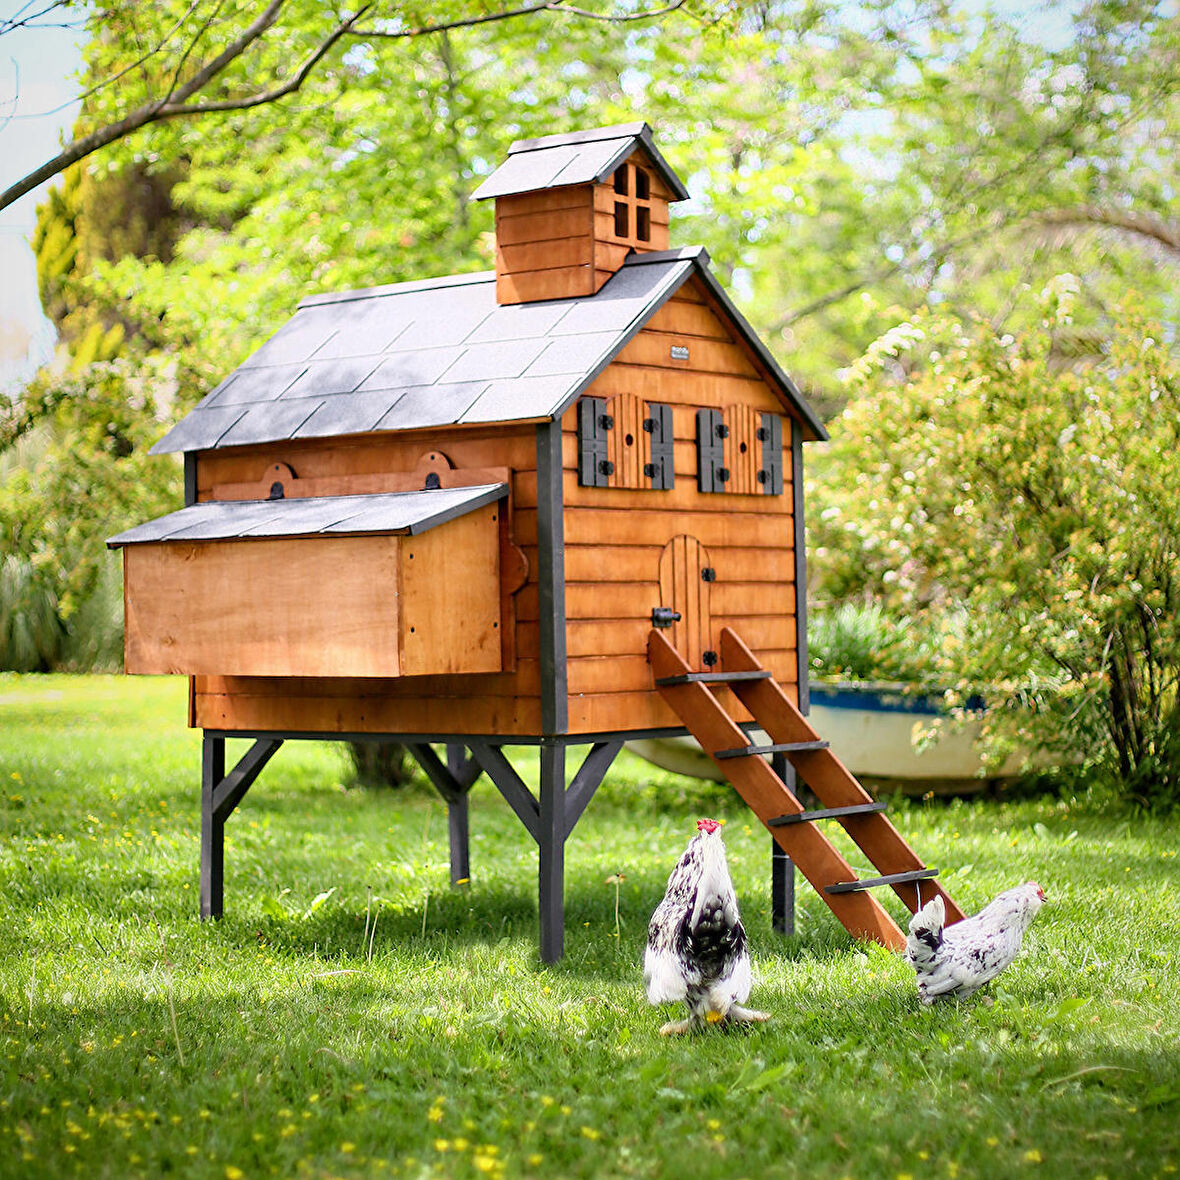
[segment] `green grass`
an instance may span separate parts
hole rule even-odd
[[[185,685],[172,680],[0,676],[0,1176],[455,1176],[832,1177],[1165,1176],[1180,1167],[1180,863],[1180,821],[1103,816],[1084,800],[901,804],[893,818],[967,908],[1031,876],[1049,893],[1019,961],[980,998],[927,1010],[918,1006],[911,972],[896,955],[852,943],[813,893],[800,886],[799,935],[780,940],[768,929],[768,840],[725,789],[677,780],[624,755],[588,810],[567,849],[567,957],[545,970],[536,955],[535,849],[507,807],[484,782],[473,791],[472,884],[448,888],[445,809],[422,788],[393,793],[341,789],[344,759],[334,746],[290,743],[274,759],[227,826],[226,919],[205,925],[196,919],[199,743],[184,727]],[[750,1002],[774,1013],[768,1026],[665,1040],[656,1029],[674,1013],[645,1004],[639,968],[647,921],[698,814],[727,817],[726,840],[760,978]],[[621,872],[618,938],[611,875]],[[370,959],[365,911],[377,916]]]

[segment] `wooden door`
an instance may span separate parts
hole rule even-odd
[[[707,551],[699,541],[687,535],[677,535],[665,546],[660,556],[659,575],[661,606],[669,607],[680,615],[680,621],[673,624],[666,633],[672,645],[697,672],[716,666],[717,661],[710,607],[710,589],[716,575]]]

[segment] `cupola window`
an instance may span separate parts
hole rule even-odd
[[[616,238],[639,243],[649,243],[651,239],[651,179],[647,171],[631,163],[625,163],[615,171],[613,180],[614,200],[614,232]]]

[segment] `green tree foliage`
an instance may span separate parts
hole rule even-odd
[[[1075,366],[1064,364],[1054,342],[1069,336],[1078,283],[1066,275],[1046,289],[1039,328],[1014,336],[932,312],[903,324],[876,344],[850,375],[857,395],[833,428],[833,448],[812,470],[814,573],[837,595],[866,589],[905,615],[957,613],[966,621],[958,641],[948,639],[941,657],[964,691],[984,684],[994,699],[1023,706],[1013,714],[1041,744],[1064,746],[1105,762],[1130,794],[1150,803],[1180,802],[1180,471],[1180,368],[1162,330],[1129,301],[1121,306],[1103,358]],[[898,381],[888,375],[899,356],[909,354],[912,370]]]

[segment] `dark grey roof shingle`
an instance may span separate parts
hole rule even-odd
[[[594,296],[516,305],[496,305],[493,274],[451,275],[434,283],[415,282],[304,300],[292,321],[214,390],[152,449],[154,453],[200,450],[301,437],[317,437],[470,423],[549,419],[561,414],[691,274],[699,275],[728,310],[738,330],[767,365],[816,437],[827,437],[798,392],[711,275],[705,250],[694,248],[631,256]],[[352,339],[358,354],[324,356],[337,342]],[[281,351],[270,347],[281,336]]]
[[[502,483],[466,487],[406,492],[257,501],[212,501],[196,504],[132,528],[107,540],[110,548],[147,542],[217,540],[361,533],[418,534],[505,497],[508,485]]]
[[[637,147],[643,148],[661,178],[673,193],[673,200],[688,199],[687,190],[655,146],[649,126],[642,121],[573,133],[517,141],[510,146],[507,159],[475,191],[472,198],[477,200],[574,185],[604,182]]]

